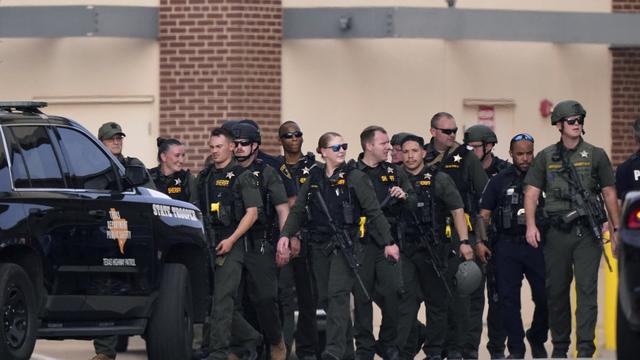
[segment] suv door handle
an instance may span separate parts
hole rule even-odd
[[[101,209],[96,209],[98,210],[89,210],[88,213],[91,216],[98,219],[105,218],[106,216],[106,211]]]
[[[36,217],[41,218],[46,216],[46,211],[36,208],[30,208],[28,212],[29,212],[30,215]]]

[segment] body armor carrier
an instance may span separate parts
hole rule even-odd
[[[432,242],[436,242],[444,237],[444,226],[446,222],[446,214],[437,203],[435,193],[435,181],[436,175],[439,171],[437,167],[432,166],[425,169],[424,173],[411,177],[412,184],[416,192],[417,202],[417,208],[415,211],[415,218],[410,214],[404,213],[403,216],[406,225],[408,240],[417,240],[416,236],[411,236],[416,229],[418,224],[425,229],[434,229],[434,234],[439,239],[431,239]],[[416,218],[419,224],[415,223]],[[427,234],[430,238],[432,235]]]
[[[207,169],[203,170],[199,177],[199,188],[205,190],[200,193],[201,208],[209,226],[214,229],[216,240],[221,240],[227,238],[236,228],[245,213],[244,205],[240,193],[236,191],[237,187],[236,183],[237,177],[246,170],[239,165],[231,169],[224,171],[215,171],[214,166],[210,165]]]
[[[317,200],[316,192],[320,191],[326,203],[328,209],[335,223],[338,228],[347,229],[350,233],[357,230],[361,209],[354,191],[347,179],[350,172],[353,168],[345,165],[335,170],[334,174],[329,179],[325,179],[323,168],[316,166],[311,169],[307,181],[310,182],[306,200],[307,226],[310,232],[333,234],[328,225],[329,220]]]
[[[149,170],[149,172],[157,190],[165,194],[174,199],[188,202],[191,196],[189,188],[190,174],[188,170],[181,170],[165,177],[161,172],[159,166]]]
[[[453,179],[455,184],[463,199],[465,213],[470,214],[476,214],[478,211],[478,194],[473,193],[468,180],[463,177],[463,169],[466,157],[470,150],[468,150],[466,146],[458,146],[453,152],[449,153],[447,152],[439,163],[435,165],[439,171],[443,171],[449,175]],[[460,159],[457,162],[456,159]]]
[[[524,208],[523,178],[518,177],[512,181],[506,189],[502,192],[498,209],[493,215],[497,229],[502,233],[517,236],[521,236],[526,234],[526,222]]]

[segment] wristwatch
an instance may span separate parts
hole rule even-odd
[[[460,240],[460,244],[465,245],[470,245],[470,243],[468,239],[464,239],[466,240]]]

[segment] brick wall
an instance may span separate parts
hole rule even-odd
[[[160,135],[176,137],[186,143],[188,150],[188,167],[195,170],[200,169],[209,151],[207,143],[210,129],[228,119],[251,118],[261,125],[264,151],[278,154],[277,134],[281,113],[281,62],[282,0],[161,0],[159,20],[160,68]]]
[[[615,167],[626,159],[637,147],[631,127],[636,117],[640,115],[640,47],[612,47],[611,51],[612,57],[612,110],[612,152],[611,157]],[[612,0],[612,12],[625,12],[640,13],[640,0]]]

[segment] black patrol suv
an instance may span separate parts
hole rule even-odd
[[[123,167],[98,140],[79,124],[66,118],[46,115],[40,110],[46,102],[0,103],[0,359],[29,359],[37,338],[58,339],[80,338],[85,339],[108,335],[144,335],[149,359],[190,359],[194,323],[202,322],[210,307],[212,283],[212,270],[199,210],[191,204],[174,200],[156,191],[139,186],[147,181],[144,168],[133,166]]]
[[[640,352],[640,191],[634,191],[626,194],[623,205],[621,227],[619,235],[618,258],[619,277],[618,294],[617,328],[616,332],[617,340],[617,359],[634,359]]]

